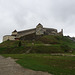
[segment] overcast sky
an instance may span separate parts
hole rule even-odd
[[[0,43],[2,40],[4,35],[10,35],[12,31],[16,29],[17,30],[19,30],[17,31],[26,29],[35,28],[38,23],[41,23],[44,27],[53,28],[59,29],[57,30],[60,31],[62,29],[64,29],[64,35],[75,36],[75,0],[0,0]]]

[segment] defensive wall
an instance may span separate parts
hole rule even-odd
[[[59,33],[57,30],[58,29],[50,28],[44,28],[42,24],[41,26],[40,22],[36,27],[36,28],[31,29],[27,30],[19,31],[14,30],[11,35],[7,35],[3,37],[3,41],[10,40],[17,40],[15,39],[20,40],[18,39],[24,36],[25,37],[27,35],[33,34],[34,32],[34,34],[39,36],[40,35],[63,35],[63,31],[62,29]]]

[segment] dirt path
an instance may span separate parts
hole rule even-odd
[[[5,58],[1,56],[0,57],[0,75],[52,75],[46,72],[39,71],[35,71],[27,69],[25,69],[15,62],[15,60],[9,57],[10,58]]]

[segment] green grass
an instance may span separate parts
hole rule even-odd
[[[75,57],[67,56],[52,56],[48,54],[5,54],[2,56],[9,57],[9,56],[16,59],[20,59],[17,61],[16,62],[18,63],[25,68],[26,68],[38,71],[43,71],[48,72],[54,75],[75,75]]]
[[[63,53],[67,52],[71,52],[75,53],[75,42],[71,41],[68,37],[62,36],[50,35],[47,35],[40,37],[34,40],[28,40],[22,41],[24,40],[18,41],[6,41],[0,44],[0,54],[19,54],[26,53],[26,51],[30,50],[30,53],[61,53],[65,52]],[[19,42],[21,42],[21,47],[19,47]],[[32,37],[28,36],[26,36],[30,38]],[[46,45],[47,44],[49,45]]]
[[[64,49],[63,51],[62,48],[58,45],[51,45],[47,46],[43,44],[37,44],[33,45],[27,45],[24,47],[25,46],[19,47],[10,47],[0,48],[0,54],[19,54],[26,53],[26,51],[30,50],[30,53],[46,53],[50,54],[51,53],[64,53]]]
[[[27,68],[39,71],[43,71],[48,72],[54,75],[75,75],[75,57],[67,56],[51,56],[50,53],[68,53],[66,54],[71,53],[68,51],[74,51],[72,52],[75,56],[75,42],[71,41],[71,40],[64,36],[47,35],[45,36],[43,36],[34,40],[24,40],[26,41],[21,40],[21,47],[18,46],[18,45],[20,41],[7,41],[0,44],[0,54],[1,54],[6,57],[10,57],[9,56],[15,59],[19,59],[19,60],[15,62],[19,63],[22,66],[26,68]],[[30,51],[30,53],[38,53],[36,54],[25,54],[29,49]],[[28,38],[29,39],[34,39],[30,37],[32,35],[28,36],[27,37],[27,38],[24,38],[27,39]],[[21,39],[23,39],[22,37]],[[42,54],[39,54],[40,53]]]

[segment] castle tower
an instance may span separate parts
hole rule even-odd
[[[62,35],[63,33],[63,29],[61,29]]]
[[[43,25],[42,25],[39,23],[36,27],[36,35],[43,35],[44,33],[43,29]]]
[[[61,35],[63,35],[63,29],[61,29]]]
[[[16,36],[17,35],[17,31],[15,30],[12,32],[12,36]]]
[[[61,29],[61,30],[58,34],[63,36],[63,29]]]

